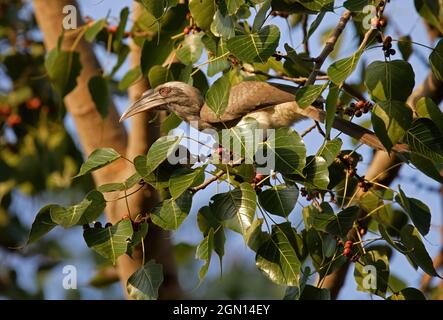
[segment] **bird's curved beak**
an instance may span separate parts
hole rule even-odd
[[[158,109],[168,103],[163,99],[165,98],[158,93],[160,92],[155,92],[152,88],[142,95],[142,97],[131,105],[122,115],[119,121],[121,122],[126,119],[139,113],[145,111]]]

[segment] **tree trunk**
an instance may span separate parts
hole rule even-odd
[[[109,114],[105,120],[101,118],[89,93],[88,82],[91,77],[101,75],[102,71],[93,50],[92,45],[82,39],[74,49],[79,52],[82,65],[81,75],[77,79],[78,83],[77,87],[65,97],[65,104],[74,121],[81,145],[84,153],[88,155],[95,149],[101,147],[111,147],[120,153],[130,158],[140,154],[145,154],[152,142],[156,140],[159,135],[158,124],[149,124],[149,115],[141,115],[134,119],[128,136],[122,124],[119,123],[116,108],[112,102],[108,109]],[[180,298],[182,294],[177,278],[177,273],[169,234],[151,225],[146,241],[146,260],[154,259],[164,267],[164,283],[160,290],[160,298]],[[62,30],[63,12],[63,6],[72,5],[77,8],[78,26],[82,24],[80,13],[76,0],[34,0],[35,15],[44,39],[45,45],[48,51],[55,47]],[[133,174],[134,168],[124,160],[120,160],[92,174],[97,185],[113,182],[122,181]],[[140,213],[148,211],[159,199],[157,193],[152,189],[146,189],[128,198],[129,211],[133,218]],[[120,256],[117,262],[117,269],[120,280],[125,289],[127,280],[142,264],[142,251],[140,246],[134,253],[132,258],[126,255]],[[119,221],[128,211],[125,200],[108,203],[106,213],[107,219],[113,223]],[[65,32],[65,39],[62,46],[65,50],[69,50],[78,35],[78,30]],[[147,87],[146,83],[140,82],[129,90],[130,98],[134,99],[142,93]],[[140,51],[138,47],[132,46],[131,61],[136,65],[140,60]],[[107,200],[117,198],[119,194],[112,194]]]

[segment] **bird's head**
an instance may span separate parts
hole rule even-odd
[[[154,89],[150,89],[143,93],[141,97],[128,108],[123,114],[120,119],[120,122],[134,115],[144,111],[165,110],[171,110],[184,120],[189,121],[195,120],[199,118],[200,110],[204,103],[204,99],[198,89],[197,89],[192,86],[182,82],[172,81],[174,82],[168,82],[158,86]]]

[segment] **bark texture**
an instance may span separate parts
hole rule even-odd
[[[102,147],[112,147],[121,154],[131,159],[137,155],[145,154],[150,146],[159,136],[158,123],[149,123],[150,115],[144,114],[134,117],[128,134],[122,124],[118,120],[118,113],[113,103],[108,107],[109,113],[107,118],[103,120],[97,111],[94,103],[89,93],[88,82],[91,77],[103,74],[91,44],[82,39],[74,49],[79,52],[82,68],[77,87],[69,94],[65,98],[64,102],[73,119],[84,154],[89,155],[94,149]],[[169,233],[151,225],[146,242],[146,261],[153,259],[162,264],[164,269],[164,283],[160,289],[160,298],[176,299],[183,295],[178,282],[177,273]],[[45,46],[48,51],[55,47],[62,30],[63,12],[63,6],[70,5],[77,7],[78,17],[78,26],[82,25],[80,11],[75,0],[33,0],[36,18],[44,39]],[[122,181],[135,172],[129,163],[123,160],[119,160],[113,164],[95,172],[93,176],[97,185],[113,182]],[[135,217],[138,213],[147,212],[160,199],[154,190],[147,188],[128,198],[128,205],[131,216]],[[133,258],[126,255],[119,257],[117,264],[117,272],[124,288],[128,278],[142,265],[142,251],[140,246],[134,253]],[[129,212],[124,200],[108,203],[106,214],[108,220],[114,224]],[[148,88],[147,83],[141,81],[129,89],[129,96],[132,101]],[[66,33],[62,48],[69,51],[80,32],[74,30]],[[140,62],[140,49],[132,44],[131,61],[134,66]],[[114,199],[123,195],[113,194],[106,199]],[[134,14],[138,14],[140,8],[135,3]]]

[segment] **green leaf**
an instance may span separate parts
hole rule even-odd
[[[362,51],[356,51],[352,56],[339,60],[335,62],[330,65],[327,71],[329,78],[333,83],[339,86],[353,73],[358,63],[362,53]]]
[[[57,207],[57,205],[47,205],[40,209],[36,216],[31,228],[27,242],[27,245],[31,244],[41,239],[45,235],[58,225],[52,221],[50,213],[52,209]]]
[[[169,39],[169,37],[161,37],[158,43],[157,39],[148,40],[144,40],[143,44],[140,65],[142,75],[147,76],[151,68],[156,65],[162,65],[170,54],[174,47],[174,42]]]
[[[317,153],[317,155],[325,159],[326,162],[328,167],[335,161],[337,157],[341,150],[341,148],[343,144],[342,140],[339,138],[334,138],[336,139],[326,141],[322,146]]]
[[[404,102],[398,101],[383,101],[374,106],[371,119],[375,132],[387,150],[390,151],[394,145],[400,141],[405,135],[412,123],[413,117],[413,112]]]
[[[443,177],[440,172],[440,166],[434,162],[416,153],[412,152],[410,155],[410,159],[412,164],[423,173],[441,184],[443,184]]]
[[[415,74],[413,68],[408,62],[401,60],[396,60],[392,61],[376,61],[372,63],[367,67],[365,75],[365,84],[373,98],[378,101],[387,101],[391,100],[400,101],[406,101],[412,92],[415,85]]]
[[[96,106],[97,110],[103,119],[108,115],[108,108],[111,102],[109,90],[107,81],[101,76],[94,76],[89,80],[88,84],[89,92]]]
[[[297,2],[299,2],[306,8],[314,11],[327,10],[332,11],[333,9],[334,0],[297,0]]]
[[[337,219],[331,206],[326,202],[321,203],[319,209],[317,206],[311,205],[304,207],[302,211],[304,223],[306,230],[313,228],[319,231],[326,231],[327,226],[331,223]]]
[[[122,45],[122,41],[127,23],[128,22],[129,12],[129,7],[125,7],[121,10],[120,15],[120,21],[116,31],[114,35],[113,42],[113,48],[115,51],[119,51],[119,50]]]
[[[140,0],[140,1],[146,10],[151,13],[154,17],[158,19],[159,18],[163,15],[164,11],[164,7],[165,1],[153,0]]]
[[[331,297],[330,290],[326,288],[320,288],[310,285],[305,285],[305,286],[299,298],[299,300],[310,300],[308,301],[317,300],[331,300]]]
[[[274,131],[268,136],[266,141],[259,144],[258,153],[263,155],[267,155],[267,159],[274,159],[275,163],[274,170],[284,174],[289,174],[296,173],[302,175],[302,171],[306,163],[306,149],[303,140],[297,132],[289,128],[279,128]]]
[[[258,32],[262,27],[265,22],[267,17],[267,13],[271,7],[271,1],[265,1],[260,7],[254,19],[253,24],[252,31],[254,32]]]
[[[252,249],[253,251],[257,252],[260,247],[267,241],[269,240],[270,235],[267,233],[262,231],[263,219],[257,219],[252,222],[251,226],[247,229],[247,232],[245,237],[245,241],[248,247]]]
[[[196,258],[205,261],[204,265],[203,265],[199,271],[199,278],[201,282],[205,277],[209,267],[212,254],[214,238],[214,230],[210,229],[207,236],[206,236],[198,246],[196,250]]]
[[[90,154],[88,158],[81,167],[79,173],[73,178],[79,177],[99,169],[119,159],[121,155],[111,148],[101,148],[95,150]]]
[[[187,36],[183,42],[182,41],[182,46],[177,49],[176,52],[177,57],[180,61],[186,65],[194,64],[200,59],[203,49],[203,44],[201,40],[202,36],[201,34],[192,34]]]
[[[289,286],[298,287],[300,282],[301,265],[293,245],[294,232],[289,223],[282,223],[284,224],[272,225],[272,231],[271,238],[262,245],[257,252],[256,259],[256,264],[259,270],[263,272],[270,280],[277,284]]]
[[[228,105],[230,93],[231,86],[231,82],[228,75],[225,74],[214,82],[212,86],[209,89],[206,94],[206,102],[209,108],[217,115],[221,116],[224,112]]]
[[[354,206],[345,209],[338,213],[334,218],[326,227],[326,231],[334,235],[338,236],[342,238],[346,238],[349,231],[352,227],[358,216],[359,208],[360,207]]]
[[[291,186],[281,185],[277,185],[260,193],[258,197],[261,205],[265,210],[273,214],[278,215],[283,217],[287,217],[291,213],[295,206],[298,198],[299,191],[296,185]]]
[[[203,183],[204,177],[205,177],[204,172],[205,167],[201,167],[193,170],[185,168],[179,169],[174,172],[169,181],[169,190],[172,198],[176,199],[188,189],[193,186],[197,184]]]
[[[297,103],[300,108],[304,109],[311,105],[312,103],[316,101],[319,96],[321,95],[328,85],[328,83],[326,83],[322,85],[311,85],[305,86],[297,91],[296,93],[296,97],[295,98]]]
[[[154,171],[159,165],[170,157],[177,149],[182,137],[180,136],[163,136],[156,140],[149,150],[147,154],[146,161],[146,175]]]
[[[415,105],[415,110],[418,116],[418,117],[431,119],[438,128],[443,137],[443,114],[440,110],[439,108],[431,98],[427,97],[423,97],[417,101]]]
[[[50,211],[51,220],[55,223],[65,228],[71,227],[75,225],[80,225],[90,223],[94,221],[102,213],[106,206],[106,202],[103,196],[100,192],[94,190],[89,193],[82,202],[76,205],[66,208],[59,206],[53,206]]]
[[[157,264],[154,260],[149,260],[145,265],[141,267],[133,274],[129,278],[126,286],[128,294],[132,299],[139,300],[156,300],[158,297],[158,292],[159,288],[163,281],[163,269],[161,264]]]
[[[110,74],[108,75],[107,76],[108,79],[112,79],[120,68],[127,60],[127,58],[130,52],[129,46],[127,45],[122,45],[117,53],[117,61],[113,68],[112,69]]]
[[[224,246],[226,239],[223,227],[217,219],[215,215],[208,206],[205,206],[200,209],[197,216],[198,227],[205,237],[208,235],[211,230],[215,230],[213,238],[213,249],[219,257],[220,261],[220,266],[222,262],[222,258],[224,255]]]
[[[411,219],[415,226],[423,236],[424,235],[428,234],[430,228],[431,218],[431,214],[428,206],[421,201],[417,199],[407,197],[399,185],[399,192],[396,196],[395,199],[406,212]]]
[[[429,57],[429,61],[431,66],[432,71],[434,75],[438,80],[443,81],[443,40],[441,39],[438,43]]]
[[[309,28],[305,40],[304,38],[304,43],[306,43],[311,37],[314,32],[315,32],[322,22],[325,16],[326,12],[327,11],[321,11],[316,17],[314,21],[311,24]]]
[[[359,262],[355,264],[354,275],[358,290],[372,294],[375,294],[384,298],[388,287],[389,273],[389,259],[385,252],[374,249],[369,249],[364,255],[360,257]]]
[[[127,250],[126,253],[130,256],[132,256],[132,254],[135,248],[142,243],[142,239],[145,239],[148,233],[149,226],[148,222],[144,221],[140,223],[137,223],[139,224],[133,226],[134,232],[131,240],[128,244]]]
[[[209,57],[209,61],[207,73],[208,76],[211,77],[222,71],[223,71],[231,67],[226,55],[228,52],[226,41],[222,39],[218,40],[207,35],[206,35],[201,38],[208,52]],[[220,57],[224,56],[224,58]]]
[[[184,192],[179,198],[175,199],[169,199],[165,200],[159,205],[155,207],[151,216],[152,222],[157,225],[166,230],[177,230],[184,220],[188,215],[191,207],[192,201],[192,196],[190,192]]]
[[[125,74],[121,80],[118,85],[118,89],[121,91],[125,91],[140,78],[142,74],[139,66],[137,66],[132,69],[131,69]]]
[[[127,190],[131,188],[135,185],[141,180],[141,176],[137,173],[135,173],[124,182],[118,183],[110,183],[99,186],[97,188],[98,191],[104,193],[119,191],[123,191]]]
[[[443,32],[442,23],[441,24],[440,13],[441,3],[437,0],[414,0],[415,6],[418,13],[431,25],[441,32]]]
[[[433,265],[433,262],[426,249],[419,234],[418,230],[411,225],[407,225],[402,228],[400,233],[402,242],[406,247],[408,251],[407,255],[411,258],[411,260],[430,276],[436,277],[440,277],[437,273]]]
[[[245,0],[225,0],[226,6],[229,14],[231,15],[236,14],[236,13],[240,7],[244,4],[245,4]]]
[[[217,37],[221,37],[225,39],[229,39],[235,36],[235,34],[234,21],[232,17],[227,14],[222,14],[221,10],[217,10],[214,16],[214,18],[210,28],[212,33]]]
[[[151,68],[148,74],[149,83],[152,88],[154,88],[166,82],[174,80],[172,74],[168,68],[158,65],[156,65],[152,67]]]
[[[412,41],[411,37],[408,35],[404,35],[406,36],[401,36],[398,41],[398,45],[400,53],[401,53],[404,60],[407,61],[408,61],[413,52]]]
[[[251,225],[256,209],[256,196],[255,192],[249,183],[244,182],[238,187],[225,193],[216,194],[211,199],[210,207],[221,224],[245,236],[248,229]]]
[[[264,63],[275,51],[279,43],[280,36],[280,32],[278,27],[274,25],[267,25],[261,29],[258,33],[253,33],[245,35],[239,35],[232,38],[227,41],[228,48],[236,57],[244,62],[259,62]]]
[[[443,147],[441,135],[438,129],[434,123],[430,119],[424,118],[419,118],[414,121],[411,127],[408,131],[405,138],[405,142],[410,146],[411,151],[439,165],[443,164]]]
[[[315,188],[322,190],[326,190],[328,187],[330,181],[329,178],[328,164],[324,158],[319,156],[311,156],[307,158],[306,163],[307,163],[303,171],[303,174],[306,178],[307,183]]]
[[[96,20],[92,25],[93,26],[89,26],[84,36],[85,40],[89,42],[93,42],[99,33],[105,28],[106,24],[106,19],[98,19],[100,20]]]
[[[308,77],[313,69],[314,67],[314,62],[311,61],[306,53],[297,54],[295,50],[287,44],[285,44],[285,51],[286,49],[288,59],[286,59],[283,65],[285,71],[289,76],[296,77]]]
[[[386,299],[391,300],[426,300],[426,298],[423,293],[419,290],[415,288],[405,288],[399,292],[395,293]]]
[[[133,233],[132,223],[128,218],[117,223],[110,227],[104,228],[91,228],[84,230],[83,236],[89,248],[93,250],[103,257],[110,260],[115,265],[117,258],[126,253],[128,242],[132,237]]]
[[[46,69],[50,80],[56,91],[60,94],[62,98],[72,91],[77,85],[77,78],[80,74],[82,67],[80,60],[80,53],[73,51],[58,51],[57,49],[53,49],[48,55],[45,64]]]
[[[189,9],[195,22],[196,22],[197,26],[204,30],[209,30],[216,10],[215,3],[213,0],[189,0]]]

